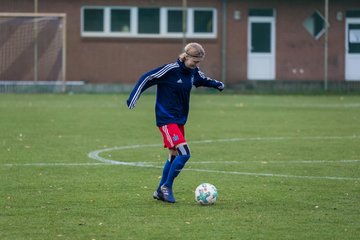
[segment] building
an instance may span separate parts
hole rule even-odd
[[[0,5],[0,12],[24,12],[67,13],[67,38],[66,77],[68,81],[85,81],[89,83],[115,83],[134,84],[143,72],[165,63],[174,61],[182,49],[184,42],[196,41],[204,45],[208,56],[201,66],[202,70],[215,79],[224,80],[229,86],[256,81],[277,82],[321,82],[326,81],[339,83],[360,81],[360,1],[356,0],[237,0],[93,0],[1,0]],[[186,34],[183,33],[183,15],[187,19]],[[329,27],[326,35],[326,19],[328,19]]]

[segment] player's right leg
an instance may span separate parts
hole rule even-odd
[[[157,189],[153,194],[153,198],[155,199],[164,201],[163,195],[160,188],[166,182],[167,178],[171,165],[173,161],[177,155],[177,151],[170,149],[169,150],[169,157],[166,161],[163,168],[162,176]]]

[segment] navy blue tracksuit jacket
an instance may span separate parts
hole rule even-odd
[[[153,85],[157,85],[156,102],[155,110],[156,116],[156,124],[158,127],[172,123],[183,125],[186,123],[189,111],[190,93],[193,85],[196,87],[204,86],[205,87],[210,87],[222,90],[224,86],[222,82],[206,77],[198,68],[192,69],[186,67],[182,61],[178,60],[176,62],[164,65],[148,72],[141,76],[131,93],[127,101],[127,104],[130,109],[134,108],[140,96],[140,94]]]

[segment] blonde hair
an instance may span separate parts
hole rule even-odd
[[[203,47],[198,43],[194,42],[187,44],[184,48],[184,52],[179,55],[179,59],[183,61],[184,61],[186,57],[198,58],[203,59],[205,56],[205,51]]]

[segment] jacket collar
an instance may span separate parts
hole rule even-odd
[[[177,63],[179,64],[180,68],[183,73],[192,73],[192,72],[196,70],[194,69],[192,69],[185,66],[184,62],[183,62],[179,59],[177,59]]]

